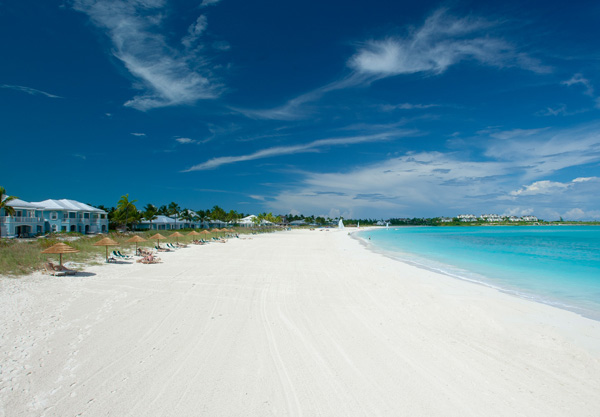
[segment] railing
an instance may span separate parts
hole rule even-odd
[[[0,223],[36,223],[41,222],[41,218],[37,217],[21,217],[7,216],[3,216],[1,217],[0,218]]]

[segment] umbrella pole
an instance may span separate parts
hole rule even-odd
[[[104,247],[106,248],[106,262],[108,262],[108,246]]]
[[[62,254],[63,253],[59,254],[60,258],[60,259],[59,263],[61,267],[62,265]]]

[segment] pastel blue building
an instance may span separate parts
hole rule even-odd
[[[0,225],[2,237],[28,237],[51,232],[78,232],[84,234],[104,233],[108,232],[108,217],[106,212],[97,208],[72,200],[65,199],[57,200],[50,199],[39,202],[27,202],[16,198],[8,203],[15,211],[14,216],[8,216],[4,209],[0,209]]]

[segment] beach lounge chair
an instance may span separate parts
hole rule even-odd
[[[160,252],[166,252],[170,251],[170,249],[161,247],[159,246],[155,246],[155,249]]]
[[[56,271],[53,267],[51,263],[45,263],[44,266],[45,272],[53,276],[65,276],[66,274],[66,272],[62,271]]]
[[[118,258],[129,259],[131,258],[131,256],[123,255],[120,251],[116,250],[117,251],[113,251],[113,255]]]

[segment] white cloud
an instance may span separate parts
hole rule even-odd
[[[487,145],[485,155],[496,160],[509,161],[523,173],[523,178],[528,181],[545,177],[567,167],[578,166],[600,161],[600,125],[592,124],[573,129],[558,130],[546,129],[535,129],[523,130],[524,134],[517,134],[518,128],[503,133],[499,132],[492,133],[495,138],[505,138],[501,141],[494,141]]]
[[[571,79],[561,82],[561,84],[568,86],[578,85],[582,85],[584,88],[584,94],[590,96],[594,96],[594,89],[590,81],[582,76],[583,75],[578,73],[574,75]]]
[[[440,9],[427,18],[422,27],[412,31],[405,37],[390,37],[386,39],[367,41],[349,61],[348,65],[359,73],[377,77],[383,77],[424,72],[439,74],[444,72],[451,66],[465,60],[474,60],[486,65],[501,67],[518,67],[537,72],[549,71],[532,58],[517,51],[511,44],[501,39],[490,36],[487,31],[497,24],[480,18],[473,17],[457,18],[449,15],[446,10]]]
[[[391,37],[381,40],[372,40],[364,42],[357,52],[346,63],[353,71],[345,77],[301,95],[278,107],[267,109],[253,109],[231,108],[251,118],[278,120],[296,120],[309,117],[312,113],[305,105],[318,100],[325,94],[334,91],[368,84],[378,79],[401,74],[424,73],[440,74],[461,61],[472,59],[486,65],[498,67],[517,67],[536,72],[548,72],[549,68],[542,65],[536,60],[523,53],[517,51],[516,47],[501,39],[492,37],[487,31],[497,24],[481,18],[473,17],[457,18],[449,15],[444,8],[432,14],[419,29],[413,30],[405,37]],[[407,103],[402,109],[430,108],[436,105],[411,105]]]
[[[214,169],[220,166],[233,163],[286,155],[316,151],[320,148],[331,146],[338,146],[369,142],[390,140],[413,135],[417,133],[416,131],[409,131],[398,130],[394,131],[371,135],[349,137],[337,138],[331,138],[318,140],[304,144],[274,147],[263,149],[247,155],[218,157],[196,165],[184,171],[185,172]]]
[[[546,180],[534,182],[530,185],[525,186],[519,190],[513,191],[510,194],[514,196],[536,195],[539,194],[553,194],[557,192],[560,192],[570,187],[570,184],[566,183],[554,182]]]
[[[203,0],[201,4],[200,3],[200,7],[205,7],[213,5],[215,5],[221,1],[222,0]]]
[[[138,137],[144,137],[147,135],[144,133],[131,133],[131,135]]]
[[[189,144],[196,143],[196,141],[190,138],[177,138],[175,139],[178,143],[183,144]]]
[[[440,107],[440,105],[438,104],[422,104],[404,103],[400,103],[402,104],[392,105],[385,105],[381,106],[381,107],[383,111],[402,110],[427,109],[436,107]]]
[[[599,176],[583,176],[564,181],[548,178],[563,174],[564,169],[576,167],[581,172],[589,171],[595,173],[594,168],[586,165],[600,161],[600,137],[598,125],[558,131],[543,128],[533,134],[531,129],[525,130],[525,137],[508,133],[501,142],[494,138],[478,138],[486,156],[485,160],[475,161],[472,153],[446,152],[409,153],[366,166],[361,166],[345,172],[305,172],[297,185],[281,190],[270,203],[272,209],[284,211],[292,207],[304,213],[327,212],[332,209],[351,212],[357,216],[363,215],[388,217],[451,215],[467,212],[493,212],[519,215],[534,214],[542,218],[557,219],[560,214],[577,206],[588,214],[600,206]]]
[[[190,48],[195,44],[207,27],[207,17],[201,14],[193,24],[189,26],[188,31],[188,35],[182,39],[182,43],[186,48]]]
[[[43,91],[28,87],[16,85],[8,85],[4,84],[6,85],[0,85],[0,88],[9,89],[11,89],[17,91],[23,92],[30,95],[42,95],[51,98],[64,98],[59,96],[48,93]]]
[[[564,213],[561,217],[565,220],[573,220],[577,221],[586,220],[596,220],[600,219],[600,210],[584,210],[580,208],[574,208]]]
[[[113,53],[125,66],[129,72],[139,80],[135,87],[142,90],[141,94],[126,102],[125,105],[143,111],[160,107],[192,103],[201,99],[210,99],[218,96],[221,86],[213,79],[205,58],[194,54],[185,54],[168,44],[166,37],[161,34],[163,20],[166,12],[164,0],[109,0],[105,1],[85,0],[74,0],[73,7],[77,10],[87,14],[95,25],[106,32],[113,45]]]
[[[490,136],[496,139],[504,140],[515,139],[521,139],[537,135],[547,129],[545,128],[540,128],[538,129],[515,129],[504,131],[483,131],[479,133],[489,133],[489,137]]]

